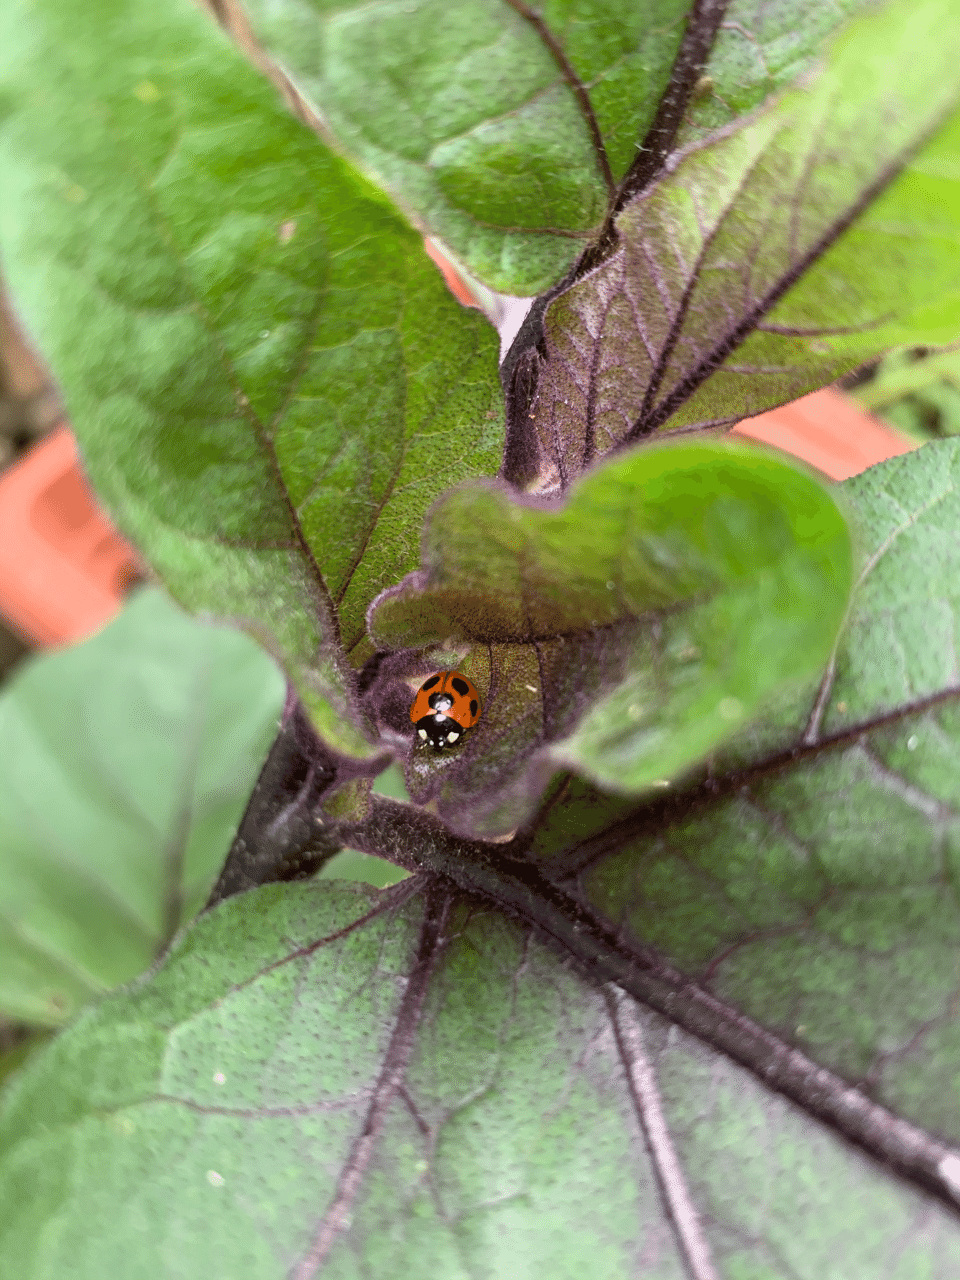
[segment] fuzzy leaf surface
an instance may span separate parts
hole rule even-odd
[[[851,572],[851,548],[843,517],[829,494],[808,474],[750,447],[713,442],[636,451],[581,478],[563,505],[514,498],[491,483],[461,487],[434,508],[424,536],[423,568],[374,603],[370,632],[380,647],[419,648],[444,641],[476,646],[456,664],[476,684],[485,707],[479,723],[455,757],[420,748],[409,761],[408,784],[416,800],[436,796],[444,818],[467,831],[474,798],[491,835],[509,831],[537,797],[557,762],[620,791],[641,791],[681,773],[737,730],[781,687],[811,677],[826,661],[845,607]]]
[[[441,1280],[517,1277],[673,1280],[702,1276],[866,1280],[948,1276],[960,1266],[960,1230],[949,1211],[906,1186],[721,1057],[626,1001],[609,1002],[518,927],[495,914],[414,899],[399,907],[373,892],[318,885],[269,887],[233,899],[193,925],[157,974],[91,1010],[29,1065],[8,1091],[0,1125],[0,1204],[0,1263],[17,1280],[64,1272],[81,1280],[117,1273],[131,1280],[266,1280],[431,1274]],[[699,1218],[684,1250],[664,1206],[664,1185],[674,1207],[684,1201]],[[657,1157],[650,1158],[642,1124],[658,1133]],[[645,1091],[638,1096],[627,1084],[646,1068]]]
[[[376,593],[415,565],[421,518],[432,500],[455,479],[496,470],[502,439],[494,337],[482,320],[454,303],[416,237],[378,195],[288,116],[271,91],[203,14],[183,0],[159,8],[142,0],[43,0],[39,5],[14,1],[0,13],[0,73],[8,111],[0,135],[3,258],[20,311],[63,386],[90,474],[122,529],[139,545],[183,604],[239,621],[284,662],[325,741],[349,755],[370,751],[340,648],[360,645],[365,607]]]
[[[142,590],[113,623],[85,644],[35,659],[6,686],[0,705],[0,1014],[39,1024],[56,1024],[71,1016],[92,997],[143,972],[181,924],[198,911],[214,881],[276,727],[284,695],[284,680],[273,662],[247,637],[230,628],[212,627],[187,618],[156,589]]]
[[[752,731],[715,762],[711,778],[650,809],[626,815],[596,844],[605,806],[598,797],[582,794],[564,816],[558,806],[541,851],[562,874],[564,821],[580,823],[568,872],[578,868],[581,891],[627,931],[662,950],[680,968],[900,1114],[954,1143],[960,1141],[960,911],[957,887],[960,846],[960,787],[956,763],[960,731],[960,555],[960,442],[951,439],[883,464],[842,486],[856,511],[865,561],[826,685]]]
[[[924,0],[919,4],[889,4],[853,22],[834,42],[824,64],[747,125],[680,155],[669,173],[630,202],[617,219],[620,246],[609,260],[550,304],[546,314],[545,352],[534,400],[520,425],[528,439],[520,482],[541,492],[564,486],[588,464],[617,445],[662,430],[691,430],[728,424],[805,394],[894,346],[954,343],[960,330],[960,6],[956,0]]]
[[[441,240],[448,252],[484,284],[511,295],[536,295],[559,279],[601,227],[616,186],[629,170],[667,95],[688,99],[674,64],[692,10],[715,9],[723,22],[696,97],[690,100],[685,133],[695,137],[748,111],[807,66],[820,41],[858,2],[796,4],[791,0],[695,6],[688,0],[657,0],[626,6],[613,0],[549,0],[539,7],[499,0],[418,0],[414,3],[334,4],[319,0],[245,0],[256,34],[317,111],[320,127],[408,212],[415,224]]]

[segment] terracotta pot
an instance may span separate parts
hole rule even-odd
[[[81,471],[73,435],[64,427],[55,431],[0,476],[0,614],[29,641],[42,646],[70,644],[95,632],[115,615],[129,586],[141,575],[136,553],[115,531],[99,508]]]
[[[919,443],[902,436],[866,413],[840,392],[832,388],[825,388],[779,408],[745,420],[732,429],[733,434],[765,443],[803,460],[834,481],[846,479],[887,458],[899,455],[917,447]]]

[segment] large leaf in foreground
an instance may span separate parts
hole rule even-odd
[[[56,1023],[73,1014],[89,998],[144,971],[180,925],[204,903],[277,725],[285,684],[275,665],[247,638],[232,629],[209,627],[185,617],[155,589],[141,592],[108,629],[82,645],[37,659],[13,678],[0,702],[0,1013],[37,1023]]]
[[[197,923],[154,978],[106,1001],[33,1061],[8,1093],[0,1133],[0,1266],[18,1280],[65,1272],[79,1280],[115,1273],[129,1280],[263,1280],[430,1275],[440,1280],[502,1277],[609,1280],[763,1276],[799,1280],[947,1277],[960,1266],[960,1231],[952,1214],[888,1174],[740,1070],[655,1017],[588,987],[539,943],[502,918],[433,899],[407,901],[316,885],[271,887],[234,899]]]
[[[482,320],[456,306],[416,237],[377,195],[285,113],[274,94],[207,19],[184,0],[159,7],[141,0],[15,3],[0,9],[0,69],[10,109],[0,136],[4,257],[19,308],[61,380],[92,478],[116,517],[187,606],[237,619],[283,660],[327,742],[351,754],[369,751],[337,646],[358,644],[371,597],[415,565],[421,517],[433,498],[454,480],[496,469],[501,439],[494,337]]]
[[[917,4],[890,4],[855,22],[837,38],[825,66],[743,128],[683,156],[668,174],[627,205],[618,220],[620,248],[605,264],[550,304],[546,317],[545,357],[533,403],[519,409],[517,453],[524,459],[514,479],[543,491],[564,485],[589,462],[621,443],[662,429],[701,428],[732,423],[820,386],[895,345],[952,343],[960,333],[960,113],[960,5],[957,0],[922,0]]]
[[[858,0],[806,3],[800,20],[790,2],[734,4],[717,38],[726,3],[654,0],[627,6],[617,0],[550,0],[539,7],[509,0],[417,0],[413,3],[331,5],[324,0],[244,0],[257,35],[304,93],[338,143],[468,270],[487,285],[510,294],[535,295],[555,282],[600,229],[617,183],[647,157],[660,164],[686,115],[687,135],[730,122],[803,70],[823,37]],[[705,78],[699,75],[716,37]]]
[[[678,775],[724,740],[783,686],[812,676],[826,661],[845,607],[852,568],[848,532],[831,496],[810,476],[749,446],[712,442],[636,451],[583,477],[560,506],[516,499],[492,484],[466,486],[447,495],[431,514],[424,540],[422,569],[378,599],[370,615],[371,634],[381,647],[423,647],[445,641],[475,647],[457,665],[476,682],[485,706],[480,722],[456,756],[415,750],[407,772],[415,799],[436,798],[441,815],[458,830],[503,834],[524,818],[558,761],[618,790],[638,792]]]
[[[901,1114],[955,1143],[960,1142],[960,913],[956,890],[960,828],[960,644],[960,442],[950,440],[885,463],[843,486],[858,511],[866,561],[834,662],[821,693],[761,728],[715,765],[709,781],[647,811],[637,811],[599,845],[570,855],[585,894],[630,933],[662,949],[680,967]],[[558,809],[549,837],[551,865],[558,870],[561,817]]]

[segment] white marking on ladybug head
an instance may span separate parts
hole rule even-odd
[[[418,731],[420,739],[426,740],[428,735],[425,729],[421,729]]]
[[[459,738],[460,734],[456,732],[451,732],[447,734],[447,742],[451,744],[455,743]]]

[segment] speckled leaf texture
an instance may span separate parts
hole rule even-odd
[[[422,569],[379,598],[370,609],[371,634],[381,649],[463,643],[465,651],[455,664],[476,683],[486,711],[461,752],[443,754],[415,744],[407,770],[408,788],[419,803],[433,798],[447,824],[468,835],[503,836],[529,817],[558,763],[618,791],[640,793],[684,773],[756,714],[773,696],[823,670],[844,613],[851,579],[851,547],[845,520],[827,490],[797,467],[744,445],[707,442],[640,450],[598,468],[580,480],[560,505],[525,501],[488,482],[457,488],[433,509],[424,536]],[[425,670],[441,662],[431,653]]]
[[[140,974],[206,900],[277,726],[285,684],[275,665],[251,640],[231,628],[209,626],[186,617],[155,588],[143,589],[112,624],[86,644],[38,658],[15,676],[0,700],[0,1016],[48,1026],[64,1022],[95,996]]]
[[[955,1143],[960,1142],[960,909],[957,896],[960,790],[957,756],[960,734],[960,442],[949,440],[881,465],[843,486],[857,506],[865,560],[848,619],[825,683],[715,762],[710,778],[652,810],[631,812],[612,841],[578,849],[566,863],[560,829],[551,829],[541,853],[624,929],[661,949],[686,971],[894,1109]],[[597,797],[582,801],[583,813],[602,826]]]
[[[960,1266],[960,1236],[948,1210],[885,1177],[881,1169],[735,1066],[662,1021],[586,984],[519,927],[477,909],[436,897],[410,900],[320,885],[262,889],[232,900],[192,928],[154,978],[101,1004],[34,1060],[8,1093],[0,1128],[2,1195],[17,1208],[0,1220],[0,1258],[4,1274],[22,1280],[66,1274],[78,1280],[235,1280],[431,1276],[448,1280],[687,1280],[690,1275],[738,1280],[916,1280],[953,1275]]]
[[[502,445],[502,417],[493,332],[452,300],[416,236],[381,199],[285,112],[273,90],[187,0],[158,7],[144,0],[65,0],[39,5],[10,0],[0,8],[0,66],[6,115],[0,134],[0,226],[5,266],[20,312],[60,380],[90,474],[113,515],[185,605],[239,621],[283,661],[328,743],[349,755],[372,751],[339,645],[362,660],[363,612],[372,596],[415,566],[422,516],[434,497],[458,479],[496,470]]]
[[[620,244],[608,260],[549,305],[537,396],[529,410],[525,467],[512,479],[544,492],[560,486],[614,446],[662,430],[692,430],[729,424],[809,392],[898,344],[933,345],[956,342],[960,270],[960,4],[953,0],[889,4],[850,23],[798,87],[770,101],[754,119],[733,132],[674,153],[663,176],[628,203],[616,221]]]
[[[626,4],[613,0],[550,0],[538,6],[514,0],[397,0],[346,4],[323,0],[243,0],[255,33],[318,113],[320,126],[473,276],[492,288],[514,295],[538,294],[562,276],[604,222],[615,187],[624,178],[653,124],[691,13],[702,11],[717,35],[682,136],[693,138],[736,119],[805,70],[825,35],[859,5],[856,0],[829,0],[721,3],[657,0]]]
[[[115,516],[190,610],[240,623],[283,662],[323,741],[297,709],[278,734],[288,783],[312,749],[342,766],[341,788],[305,814],[312,791],[263,787],[243,818],[255,854],[294,816],[306,855],[343,848],[389,859],[409,876],[381,892],[328,880],[274,885],[283,856],[180,932],[152,972],[94,1006],[7,1082],[0,1111],[0,1272],[6,1280],[315,1280],[583,1280],[952,1280],[960,1271],[960,930],[956,884],[960,441],[929,446],[844,486],[838,502],[798,469],[713,443],[639,449],[578,474],[621,441],[724,424],[831,378],[889,344],[955,342],[960,272],[956,99],[960,96],[960,0],[873,5],[651,0],[624,15],[611,3],[250,3],[255,27],[306,95],[291,104],[395,200],[404,217],[282,108],[273,90],[187,0],[6,0],[0,4],[0,236],[18,307],[61,380],[91,474]],[[172,843],[196,815],[196,844],[158,889],[156,837],[137,845],[141,810],[112,798],[89,864],[111,879],[111,895],[35,883],[20,911],[53,953],[71,940],[75,977],[101,945],[89,990],[147,965],[203,891],[225,826],[203,828],[204,791],[158,765],[143,797],[178,779],[153,823]],[[371,754],[410,739],[410,681],[448,664],[477,680],[485,713],[460,752],[406,770],[411,803],[370,788]],[[489,287],[516,295],[548,290],[587,247],[567,292],[535,303],[504,366],[509,428],[505,438],[492,328],[453,303],[405,217]],[[72,868],[97,806],[78,804],[53,853]],[[99,740],[124,739],[91,715],[98,743],[76,749],[95,801]],[[861,569],[847,620],[848,508]],[[59,823],[78,797],[42,783]],[[227,25],[243,34],[233,0],[210,0]]]

